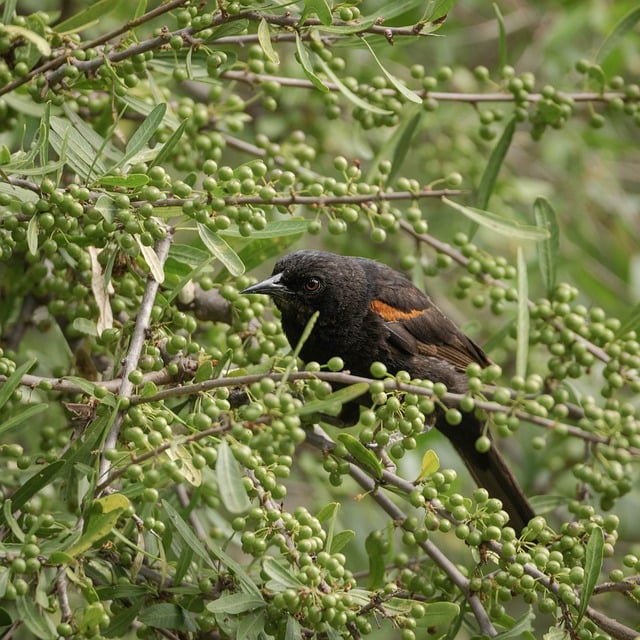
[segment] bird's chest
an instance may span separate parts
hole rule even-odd
[[[302,347],[300,355],[305,362],[314,361],[325,363],[332,357],[339,356],[344,362],[345,368],[355,375],[369,375],[370,366],[373,362],[380,361],[397,370],[394,364],[394,358],[387,339],[387,332],[381,322],[368,314],[357,316],[346,313],[339,314],[320,314]],[[292,347],[296,346],[305,333],[301,326],[300,319],[287,318],[283,317],[283,328]],[[301,325],[306,328],[307,321]]]

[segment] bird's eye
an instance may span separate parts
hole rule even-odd
[[[305,292],[313,294],[319,292],[321,288],[321,282],[318,278],[312,277],[307,280],[304,285]]]

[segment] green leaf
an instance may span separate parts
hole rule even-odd
[[[134,236],[137,242],[143,257],[150,270],[151,274],[156,282],[160,283],[160,284],[164,282],[164,270],[159,258],[153,247],[148,246],[143,243],[139,235],[135,234]]]
[[[212,360],[206,360],[199,365],[193,380],[194,383],[198,383],[207,380],[212,379],[214,369]]]
[[[190,267],[195,267],[199,266],[204,262],[210,259],[210,255],[209,253],[190,245],[176,243],[171,245],[169,252],[169,259],[173,259]]]
[[[493,8],[498,23],[499,33],[499,68],[503,68],[508,63],[507,40],[507,34],[503,16],[497,4],[494,1]]]
[[[421,107],[409,105],[401,122],[396,128],[394,133],[385,144],[383,144],[376,158],[367,177],[369,182],[373,181],[377,167],[382,159],[391,156],[391,169],[387,177],[387,183],[392,184],[397,176],[408,153],[411,148],[416,132],[425,113]]]
[[[577,624],[579,623],[587,609],[591,596],[599,578],[603,563],[604,553],[604,536],[601,527],[594,527],[591,531],[585,550],[584,575],[584,580],[580,594]]]
[[[342,433],[337,436],[338,440],[343,443],[351,456],[358,462],[369,470],[376,478],[381,479],[383,468],[380,460],[371,450],[367,448],[356,438],[350,434]]]
[[[0,194],[6,194],[18,202],[36,202],[38,199],[38,194],[31,190],[9,184],[9,183],[0,181]]]
[[[227,441],[224,438],[220,443],[217,450],[218,454],[215,469],[221,499],[226,509],[233,514],[239,514],[244,513],[251,508],[251,501],[248,496],[245,488],[243,482],[244,475],[239,464],[235,458]]]
[[[74,558],[83,553],[109,535],[120,517],[130,508],[131,504],[128,498],[122,494],[114,493],[96,500],[92,503],[84,531],[80,538],[68,548],[63,551]]]
[[[422,105],[422,98],[402,84],[398,79],[386,70],[376,55],[373,49],[366,40],[362,37],[362,41],[369,50],[370,53],[384,75],[398,92],[411,102]]]
[[[31,359],[16,368],[15,370],[0,387],[0,409],[4,406],[11,397],[16,388],[20,385],[23,377],[36,363],[36,359]]]
[[[343,404],[351,401],[359,397],[368,392],[369,388],[369,384],[365,382],[360,382],[343,388],[336,391],[323,398],[310,401],[304,404],[298,412],[299,416],[317,413],[322,413],[330,415],[336,415],[341,411]]]
[[[59,637],[53,625],[49,616],[43,614],[38,608],[34,600],[31,596],[21,596],[16,599],[16,607],[18,618],[26,627],[29,632],[36,638],[43,640],[55,640]]]
[[[205,224],[197,223],[197,228],[199,236],[205,246],[213,256],[219,260],[229,272],[232,275],[237,277],[243,274],[245,269],[244,265],[237,254],[225,241],[220,235],[213,232]]]
[[[532,635],[533,630],[533,623],[536,617],[532,610],[530,609],[515,621],[512,627],[494,636],[496,640],[519,640],[529,638],[533,639],[535,636]]]
[[[524,378],[527,372],[530,326],[530,322],[528,302],[528,287],[527,266],[522,247],[518,245],[517,252],[518,296],[517,313],[517,334],[516,357],[516,375],[520,376]]]
[[[120,166],[124,164],[145,148],[148,142],[154,134],[162,122],[167,109],[166,103],[157,104],[131,137],[126,146],[125,151],[123,156],[116,166]]]
[[[130,174],[126,175],[107,175],[100,177],[97,181],[98,184],[105,187],[115,187],[127,189],[136,189],[146,185],[150,179],[146,174]]]
[[[549,296],[555,287],[557,274],[557,264],[559,249],[559,229],[555,212],[545,197],[537,197],[534,203],[534,212],[536,223],[539,228],[547,230],[549,235],[547,239],[539,241],[536,246],[539,266],[542,278],[547,294]]]
[[[95,337],[98,335],[97,326],[95,322],[86,318],[75,318],[72,324],[73,328],[80,333],[86,335]]]
[[[252,231],[250,238],[252,240],[263,239],[280,238],[286,236],[300,234],[306,232],[309,222],[302,218],[292,217],[284,220],[271,221],[262,229]],[[219,231],[218,234],[223,237],[244,238],[241,233],[237,225],[232,225],[226,229]]]
[[[44,403],[39,404],[28,405],[25,409],[11,416],[11,417],[0,424],[0,436],[8,433],[36,415],[48,409],[48,405]]]
[[[326,93],[330,91],[328,87],[324,83],[320,77],[315,74],[309,54],[297,30],[295,34],[296,42],[296,49],[297,59],[305,75],[319,91]]]
[[[206,562],[208,566],[215,568],[214,564],[203,544],[195,535],[190,526],[183,519],[173,506],[167,500],[162,500],[162,504],[166,512],[175,531],[189,547]],[[244,592],[249,593],[260,594],[260,590],[251,579],[242,566],[212,541],[208,541],[207,547],[230,571],[234,573],[238,581]]]
[[[263,597],[255,594],[238,593],[234,593],[229,595],[225,595],[211,602],[206,605],[207,610],[213,613],[227,613],[231,615],[236,615],[244,612],[266,607],[266,603]]]
[[[330,519],[334,519],[339,511],[341,507],[340,503],[336,502],[331,502],[326,505],[320,509],[316,516],[317,520],[322,523]]]
[[[165,142],[153,160],[149,164],[149,169],[157,165],[161,165],[171,154],[173,150],[177,145],[184,133],[187,124],[187,120],[183,120],[178,127]]]
[[[477,193],[476,204],[479,209],[486,210],[499,172],[512,141],[516,126],[515,118],[511,118],[507,124],[502,134],[493,149],[483,173]]]
[[[324,60],[318,58],[319,63],[327,77],[335,84],[337,89],[342,93],[344,97],[356,106],[364,110],[381,115],[388,115],[393,112],[375,106],[362,99],[345,86],[339,78],[337,77]]]
[[[165,603],[158,603],[142,609],[138,617],[139,622],[154,628],[179,630],[186,633],[198,631],[192,616],[184,608],[172,603]]]
[[[31,499],[39,490],[48,485],[53,478],[59,473],[64,465],[64,461],[57,460],[34,474],[15,491],[11,498],[11,510],[16,511],[21,509],[27,501]],[[4,512],[0,516],[0,524],[6,521]]]
[[[422,458],[420,472],[415,482],[419,482],[429,477],[436,472],[437,472],[440,467],[440,462],[437,454],[434,450],[430,449],[425,452]]]
[[[637,330],[640,325],[640,303],[636,303],[623,319],[620,327],[616,334],[617,337],[623,336],[630,331]]]
[[[612,31],[605,39],[601,45],[596,56],[596,61],[601,64],[608,58],[620,41],[627,33],[633,29],[640,19],[640,7],[637,7],[624,16],[616,25]]]
[[[545,239],[549,236],[549,232],[536,226],[529,225],[525,225],[513,220],[509,220],[493,213],[462,205],[443,196],[442,202],[451,207],[457,210],[471,220],[488,229],[496,233],[507,236],[513,239],[528,240],[532,240],[536,241]]]
[[[422,603],[425,608],[425,616],[419,619],[419,627],[436,627],[449,626],[454,619],[460,615],[460,606],[455,602],[444,602]]]
[[[95,24],[102,16],[106,15],[116,8],[119,3],[113,0],[97,0],[99,1],[89,3],[87,7],[71,16],[67,19],[55,25],[55,31],[60,34],[68,34],[85,29]]]
[[[279,57],[272,44],[269,24],[263,16],[259,23],[257,32],[259,44],[268,60],[278,65],[280,61]]]
[[[370,532],[365,541],[365,550],[367,554],[369,562],[369,568],[367,580],[367,589],[375,589],[382,585],[385,572],[385,555],[383,546],[383,542],[380,538],[378,532]]]
[[[304,8],[302,12],[299,25],[302,25],[308,16],[315,14],[323,25],[327,26],[332,24],[332,16],[331,9],[326,0],[304,0]]]
[[[51,144],[56,152],[75,173],[84,180],[88,181],[91,174],[95,171],[101,175],[106,173],[106,168],[97,153],[97,149],[93,147],[87,138],[83,137],[84,129],[80,129],[68,120],[55,116],[50,117],[50,138]],[[88,127],[85,123],[84,128]]]
[[[432,22],[444,20],[454,5],[456,0],[436,0],[430,4],[433,4],[428,15],[427,19]]]
[[[355,531],[351,530],[344,530],[335,534],[329,547],[328,546],[330,553],[337,553],[341,551],[355,536]]]
[[[27,246],[30,254],[35,256],[37,254],[38,246],[38,220],[36,215],[32,215],[28,222],[27,229]]]
[[[266,575],[271,579],[265,583],[266,588],[272,591],[279,592],[289,588],[297,589],[304,588],[303,583],[291,573],[291,568],[282,566],[276,558],[272,556],[265,556],[262,561],[262,569]]]
[[[49,57],[51,54],[51,48],[48,42],[40,35],[26,28],[17,25],[9,24],[5,24],[3,27],[3,31],[9,34],[11,40],[18,38],[23,38],[31,42],[44,57]]]

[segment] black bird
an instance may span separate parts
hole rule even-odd
[[[302,360],[324,362],[333,356],[342,357],[346,369],[355,375],[369,376],[371,363],[378,361],[386,365],[388,372],[407,371],[412,377],[444,383],[450,392],[463,393],[468,389],[466,369],[470,362],[485,366],[491,363],[482,349],[469,338],[421,291],[402,275],[385,265],[369,259],[305,250],[286,255],[278,260],[270,277],[241,291],[271,295],[281,312],[283,328],[291,345],[296,346],[310,318],[318,310],[319,315],[310,335],[303,345],[300,354]],[[450,440],[478,485],[487,489],[491,496],[500,499],[514,529],[519,532],[535,514],[513,475],[499,452],[493,444],[487,453],[476,451],[475,441],[483,432],[483,424],[472,414],[464,413],[462,422],[454,426],[448,424],[441,412],[436,419],[436,428]]]

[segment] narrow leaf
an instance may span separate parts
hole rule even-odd
[[[369,50],[370,53],[384,75],[398,92],[411,102],[418,104],[422,104],[422,98],[402,84],[398,79],[386,70],[376,55],[373,49],[363,37],[362,41]]]
[[[329,415],[337,415],[344,404],[353,400],[365,394],[369,389],[369,384],[365,382],[360,382],[338,390],[321,399],[313,400],[305,403],[298,413],[299,416],[315,413],[325,413]]]
[[[527,638],[534,638],[531,634],[533,630],[533,623],[536,616],[530,608],[508,629],[496,635],[494,640],[523,640]]]
[[[536,223],[539,228],[547,230],[549,234],[547,239],[539,241],[536,246],[539,267],[544,285],[549,296],[554,288],[556,283],[557,271],[557,264],[559,248],[559,229],[556,214],[548,201],[543,197],[538,197],[534,203],[534,212]]]
[[[334,73],[326,63],[325,61],[319,58],[319,63],[327,76],[336,86],[336,87],[350,102],[364,110],[381,115],[388,115],[393,112],[375,106],[362,99],[345,86],[339,78]]]
[[[313,69],[309,54],[297,30],[295,34],[296,40],[296,49],[297,59],[302,68],[303,71],[307,77],[318,90],[324,93],[331,91],[324,83],[321,78],[316,75]]]
[[[398,126],[388,142],[383,145],[377,159],[382,159],[391,155],[391,169],[387,177],[388,183],[393,183],[401,168],[408,153],[411,148],[416,132],[425,113],[421,107],[415,107],[411,106],[407,108],[409,113]],[[373,172],[379,163],[375,163],[372,167],[372,172],[368,177],[370,182],[374,176]]]
[[[440,602],[428,602],[422,603],[425,608],[425,616],[419,620],[420,627],[440,627],[444,625],[450,626],[453,620],[460,615],[460,607],[457,603],[444,601]]]
[[[158,128],[162,121],[166,112],[167,106],[165,102],[157,105],[145,119],[132,136],[128,142],[125,149],[124,155],[118,164],[121,165],[125,163],[133,157],[145,147]]]
[[[126,175],[105,175],[98,179],[98,184],[105,187],[116,187],[128,189],[135,189],[146,185],[149,181],[149,177],[145,174],[130,174]]]
[[[315,14],[323,25],[327,26],[332,24],[332,16],[331,9],[326,0],[304,0],[304,8],[300,20],[300,24],[303,24],[306,18],[311,15]]]
[[[243,474],[240,466],[235,458],[227,441],[223,439],[217,449],[218,453],[215,470],[221,499],[226,509],[233,514],[239,514],[244,513],[250,509],[251,503],[243,483]]]
[[[498,23],[499,33],[499,64],[500,68],[504,67],[508,62],[507,43],[507,34],[503,16],[497,4],[494,1],[493,6],[494,11]]]
[[[18,620],[25,625],[27,630],[32,634],[32,637],[42,640],[54,640],[59,637],[49,616],[44,615],[31,596],[21,596],[16,599],[16,608]]]
[[[233,249],[217,234],[211,231],[205,224],[197,223],[197,228],[200,238],[205,246],[213,256],[217,258],[233,276],[239,276],[243,274],[245,269],[243,263]]]
[[[376,532],[372,532],[367,537],[365,541],[365,548],[369,562],[369,568],[367,580],[367,589],[375,589],[381,585],[383,581],[385,569],[384,552],[383,553],[382,541],[378,536]]]
[[[18,488],[11,498],[11,511],[14,512],[21,509],[27,501],[31,499],[39,490],[48,485],[53,478],[60,472],[65,463],[61,460],[57,460],[34,474],[24,483]],[[0,516],[0,525],[5,521],[5,515],[3,512]]]
[[[425,452],[425,453],[422,459],[420,472],[415,482],[419,482],[427,478],[436,472],[437,472],[440,467],[440,462],[437,454],[434,450],[430,449]]]
[[[0,435],[5,435],[25,422],[36,415],[43,412],[48,408],[47,404],[44,403],[40,404],[28,405],[27,408],[11,417],[0,424]]]
[[[328,547],[330,553],[337,553],[341,551],[355,536],[355,531],[351,530],[344,530],[334,534],[334,535],[330,545]]]
[[[117,521],[122,514],[130,508],[130,500],[122,494],[115,493],[96,500],[91,506],[91,511],[89,515],[85,530],[80,538],[68,548],[64,550],[69,556],[75,557],[83,553],[110,534]]]
[[[378,479],[382,477],[382,464],[378,457],[369,449],[364,446],[358,439],[351,435],[346,433],[339,434],[337,439],[344,444],[347,450],[352,457],[361,464],[365,466]]]
[[[476,205],[480,209],[486,210],[499,172],[511,143],[515,131],[516,123],[515,118],[511,118],[507,124],[502,134],[493,149],[490,156],[482,176],[478,190],[476,201]]]
[[[270,579],[266,584],[267,589],[275,591],[281,591],[287,588],[299,589],[304,587],[303,583],[294,576],[289,568],[281,565],[275,557],[271,556],[265,556],[262,561],[262,570]]]
[[[443,196],[442,202],[457,210],[471,220],[488,229],[496,233],[507,236],[513,239],[530,240],[536,241],[546,239],[549,235],[549,231],[530,225],[525,225],[513,220],[509,220],[493,213],[462,205]]]
[[[164,272],[163,267],[159,259],[157,254],[153,248],[142,243],[140,236],[136,233],[134,236],[140,248],[142,255],[150,270],[152,276],[157,283],[164,283]]]
[[[192,529],[184,520],[171,504],[164,499],[162,503],[169,520],[169,523],[185,544],[209,566],[214,567],[213,561],[202,542],[197,538]]]
[[[112,0],[99,0],[96,2],[91,2],[85,9],[78,12],[56,25],[55,29],[58,34],[67,34],[84,29],[94,24],[98,19],[107,14],[117,7],[119,3]]]
[[[630,331],[637,330],[640,326],[640,303],[633,306],[626,316],[622,321],[620,328],[616,333],[617,337],[623,336]]]
[[[528,301],[528,287],[527,268],[526,261],[522,247],[518,245],[517,254],[518,288],[517,323],[516,369],[516,374],[524,378],[527,370],[529,342],[529,331],[530,323]]]
[[[257,32],[259,43],[268,60],[278,65],[280,61],[279,57],[272,44],[269,24],[265,18],[263,17],[260,21]]]
[[[428,20],[432,22],[435,21],[440,21],[444,20],[452,8],[455,3],[455,0],[436,0],[433,5],[428,16]]]
[[[143,609],[138,616],[138,620],[142,623],[154,628],[179,630],[190,635],[196,631],[196,626],[191,614],[177,604],[167,602],[165,603],[157,603]]]
[[[604,536],[601,527],[594,527],[591,531],[585,550],[584,577],[583,587],[580,593],[580,602],[576,624],[578,624],[586,611],[591,596],[599,578],[603,563],[604,553]]]
[[[251,236],[251,240],[276,238],[303,233],[308,229],[308,220],[300,218],[292,218],[294,217],[283,220],[279,220],[268,222],[264,228],[252,231]],[[224,237],[243,238],[237,225],[233,225],[217,233]]]
[[[627,33],[633,29],[640,19],[640,7],[637,7],[623,17],[616,25],[610,34],[604,40],[599,49],[595,60],[600,64],[605,61],[613,51],[620,41]]]
[[[169,156],[175,147],[176,147],[185,131],[187,120],[183,120],[179,126],[165,142],[153,160],[149,164],[149,168],[157,165],[161,165]]]
[[[9,34],[11,40],[21,37],[31,42],[45,58],[51,56],[51,48],[48,42],[40,35],[26,28],[17,25],[5,24],[2,30]]]
[[[244,612],[266,607],[265,599],[255,594],[237,593],[223,596],[207,604],[206,609],[213,613],[227,613],[232,615],[236,615]]]
[[[30,255],[37,255],[38,245],[38,221],[36,215],[32,215],[27,226],[27,245]]]
[[[21,383],[22,377],[36,364],[36,359],[30,359],[30,360],[15,368],[15,370],[0,387],[0,409],[4,406],[10,398],[14,391]]]

